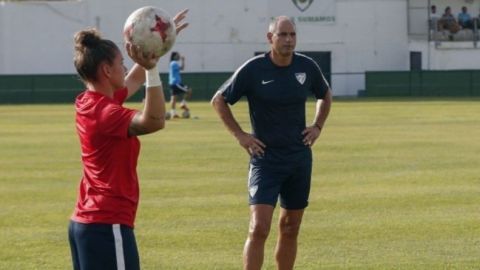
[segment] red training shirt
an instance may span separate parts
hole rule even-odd
[[[79,192],[75,210],[71,218],[75,221],[81,223],[92,223],[123,224],[133,228],[139,197],[139,187],[136,169],[140,146],[137,136],[128,137],[128,130],[130,123],[136,112],[135,110],[127,109],[122,106],[127,96],[127,88],[115,91],[113,99],[102,94],[86,90],[77,97],[75,102],[76,112],[76,128],[80,139],[83,168],[83,176],[80,183]]]

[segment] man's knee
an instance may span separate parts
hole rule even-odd
[[[297,238],[297,237],[299,233],[301,222],[301,220],[283,219],[280,221],[279,228],[280,234],[284,237],[293,238]]]
[[[269,234],[270,228],[270,227],[267,223],[257,222],[251,222],[249,230],[249,238],[253,240],[266,240]]]

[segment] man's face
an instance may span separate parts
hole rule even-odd
[[[296,45],[296,33],[294,25],[288,20],[282,20],[277,23],[277,26],[273,33],[268,33],[268,38],[271,44],[272,50],[279,54],[283,56],[288,56],[292,55]]]

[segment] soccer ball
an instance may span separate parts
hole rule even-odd
[[[152,6],[147,6],[136,10],[130,14],[125,23],[123,31],[125,42],[129,42],[134,45],[139,46],[144,56],[154,53],[158,57],[162,56],[168,52],[174,44],[176,37],[176,29],[173,21],[166,11]]]
[[[182,118],[183,118],[187,119],[190,118],[190,114],[189,110],[186,110],[182,112]]]

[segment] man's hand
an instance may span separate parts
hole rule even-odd
[[[320,136],[321,130],[318,126],[314,125],[307,127],[303,130],[302,135],[304,135],[303,143],[308,146],[312,147],[319,136]]]
[[[239,142],[240,145],[246,150],[249,155],[254,156],[263,156],[264,154],[264,149],[266,145],[258,139],[253,136],[253,135],[243,132],[237,136],[236,137]]]

